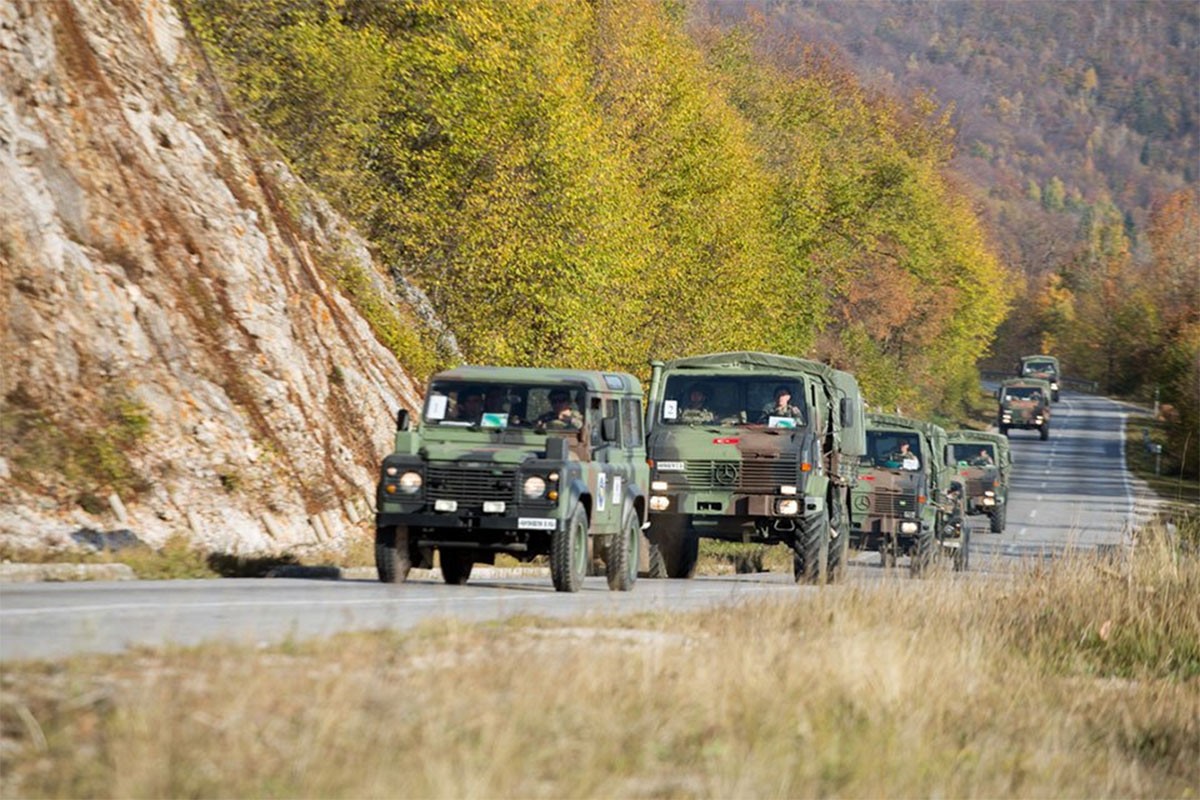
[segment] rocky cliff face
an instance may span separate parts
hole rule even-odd
[[[0,6],[0,444],[0,536],[53,544],[81,529],[128,529],[153,544],[181,532],[218,551],[255,552],[342,542],[366,529],[378,460],[389,447],[395,410],[418,404],[418,390],[337,287],[338,270],[351,270],[389,298],[389,286],[349,227],[308,191],[228,107],[172,3],[165,0],[13,0]],[[392,308],[402,319],[414,310]]]

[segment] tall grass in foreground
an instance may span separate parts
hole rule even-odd
[[[556,622],[525,619],[494,625],[431,624],[409,635],[356,635],[265,650],[216,648],[5,667],[0,708],[2,796],[221,797],[748,797],[757,796],[1196,797],[1200,776],[1200,556],[1152,539],[1127,562],[1075,556],[1009,580],[897,579],[814,591],[798,588],[794,601],[746,604],[716,613],[662,614]]]

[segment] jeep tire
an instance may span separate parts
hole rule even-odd
[[[551,540],[550,564],[552,581],[556,590],[562,592],[577,592],[582,588],[588,569],[588,520],[585,510],[581,505],[577,505],[566,525],[554,531]]]
[[[405,581],[412,567],[413,561],[407,526],[377,526],[375,537],[375,559],[379,580],[385,583],[399,583]]]
[[[1006,526],[1006,504],[996,505],[991,513],[989,523],[991,533],[1002,533]]]
[[[441,548],[439,554],[442,574],[444,582],[451,585],[463,585],[468,582],[473,566],[476,553],[472,550],[449,548]]]
[[[637,578],[638,550],[641,537],[639,519],[633,508],[629,508],[626,514],[620,531],[610,537],[605,565],[609,589],[615,591],[628,591],[632,589]]]

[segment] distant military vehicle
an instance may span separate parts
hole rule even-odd
[[[643,428],[642,389],[637,379],[625,373],[571,370],[469,366],[442,372],[432,377],[419,425],[413,430],[404,410],[398,414],[395,451],[383,460],[378,488],[375,555],[381,582],[403,582],[412,567],[431,567],[436,549],[446,583],[465,584],[475,562],[494,563],[495,553],[508,553],[523,561],[549,554],[552,582],[558,591],[578,591],[595,557],[603,559],[610,589],[629,590],[637,579],[648,476]]]
[[[1001,434],[1007,435],[1011,428],[1029,429],[1037,429],[1042,440],[1048,440],[1051,414],[1050,405],[1051,388],[1047,380],[1034,378],[1011,378],[1003,381],[997,391],[997,397],[999,406],[997,425]]]
[[[938,549],[952,556],[956,570],[965,570],[969,564],[970,534],[963,524],[964,503],[961,483],[957,481],[954,469],[945,461],[948,439],[945,430],[935,424],[891,414],[869,413],[867,417],[867,448],[852,495],[850,542],[855,549],[879,551],[885,566],[893,566],[899,556],[910,556],[910,568],[914,575],[924,574]]]
[[[1002,533],[1006,526],[1007,496],[1012,466],[1011,450],[1007,437],[998,434],[967,430],[949,431],[950,461],[955,464],[959,482],[964,486],[966,514],[971,515],[987,514],[991,533]]]
[[[1059,362],[1056,357],[1047,355],[1028,355],[1021,358],[1018,367],[1018,376],[1029,378],[1040,378],[1046,380],[1050,385],[1052,402],[1059,402],[1060,375]]]
[[[729,352],[653,362],[647,421],[647,447],[651,463],[650,523],[651,575],[686,579],[694,574],[700,536],[735,542],[785,544],[793,550],[793,570],[796,581],[818,582],[829,577],[836,579],[844,569],[848,528],[847,501],[858,456],[865,452],[863,406],[857,382],[850,374],[810,360],[760,352]]]

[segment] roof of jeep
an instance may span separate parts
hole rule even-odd
[[[445,370],[434,375],[430,381],[508,382],[526,384],[581,384],[588,390],[594,392],[621,392],[642,395],[641,385],[637,378],[627,373],[557,368],[545,368],[469,365]]]
[[[944,429],[933,423],[897,415],[874,412],[866,414],[867,430],[914,430],[922,432],[931,438],[936,434],[946,435]]]

